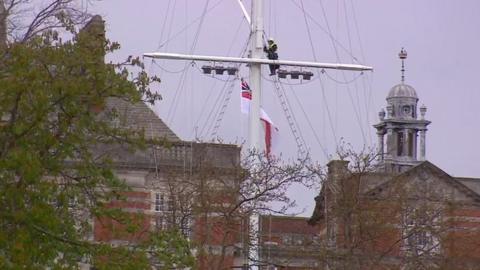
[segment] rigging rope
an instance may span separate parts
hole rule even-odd
[[[186,75],[186,71],[187,73],[189,66],[189,62],[185,63],[185,69],[183,73],[182,74],[179,85],[177,88],[177,92],[176,90],[173,102],[173,106],[171,106],[167,115],[167,122],[170,123],[172,122],[178,106],[178,102],[179,98],[178,97],[185,88]],[[198,40],[201,28],[202,28],[205,16],[208,10],[208,7],[210,0],[206,0],[206,1],[200,20],[196,33],[193,40],[192,45],[189,52],[191,54],[193,53],[196,47]]]
[[[349,45],[350,50],[353,51],[351,35],[350,30],[350,23],[348,19],[348,12],[345,0],[343,2],[345,22],[347,33]],[[355,92],[357,100],[358,110],[361,111],[361,107],[360,102],[358,85],[355,77],[352,80],[354,83]],[[370,142],[372,145],[371,129],[372,128],[367,128],[368,137]],[[368,127],[369,123],[369,115],[366,106],[366,112],[365,110],[366,118],[366,124]],[[364,91],[364,95],[363,100],[366,101],[366,96]],[[361,72],[360,75],[362,74]]]
[[[238,79],[237,77],[235,80],[233,80],[226,94],[219,112],[217,115],[215,123],[215,125],[213,128],[211,135],[212,138],[215,138],[217,134],[218,130],[220,126],[227,107],[231,98],[235,83]]]
[[[325,156],[326,160],[327,159],[329,158],[327,149],[324,147],[315,130],[303,106],[295,92],[292,85],[289,85],[292,93],[300,107],[307,122],[317,142]]]
[[[216,100],[215,101],[211,111],[209,113],[209,115],[208,115],[204,125],[203,126],[200,132],[200,137],[203,133],[204,134],[205,129],[207,126],[209,122],[211,117],[214,115],[214,111],[215,111],[217,107],[217,111],[218,110],[217,105],[217,103],[219,103],[222,96],[220,95],[218,95]],[[223,93],[226,88],[228,84],[228,82],[225,82],[222,87],[221,92]],[[210,130],[213,123],[213,121],[211,121],[209,126],[211,127],[207,128],[205,133],[208,133],[209,129]],[[216,116],[216,113],[215,114]]]
[[[231,43],[228,49],[226,54],[229,55],[237,37],[240,30],[243,22],[243,17],[235,34],[234,38]],[[215,107],[219,99],[217,98],[205,122],[204,127],[208,125],[210,118],[213,114],[216,115],[218,114],[212,112],[217,111],[220,109]],[[251,31],[249,35],[239,55],[242,58],[247,51],[249,42],[251,38]],[[224,80],[213,76],[209,76],[205,74],[207,76],[216,80],[217,81],[221,81],[225,82],[225,83],[221,91],[223,92],[226,87],[227,83],[231,81],[235,81],[237,78]],[[206,107],[204,104],[201,112],[198,117],[194,128],[197,126],[205,111]],[[216,81],[211,88],[208,96],[207,100],[210,100],[210,97],[213,91],[213,87],[216,85]],[[210,128],[206,129],[207,133],[211,128],[212,124],[218,120],[213,120],[215,121],[210,123]],[[206,128],[202,128],[201,135]],[[240,64],[235,66],[239,69]],[[245,75],[244,78],[248,78]],[[191,131],[195,133],[195,130]],[[219,122],[221,123],[222,118]],[[197,68],[198,70],[198,65]]]
[[[355,77],[348,81],[342,81],[332,77],[326,70],[322,70],[323,74],[325,74],[327,78],[339,84],[352,84],[350,83],[357,81],[363,74],[364,76],[364,72],[359,72]]]
[[[355,62],[360,63],[356,57],[339,41],[331,34],[331,31],[327,31],[320,23],[316,21],[314,16],[313,16],[304,9],[299,4],[293,0],[289,0],[294,4],[294,6],[301,10],[304,14],[304,16],[306,16],[321,30],[326,34],[327,34],[332,41],[333,42],[339,46],[344,52],[348,54],[354,59],[355,59]],[[303,0],[299,2],[303,3]]]
[[[185,67],[179,70],[174,71],[163,67],[158,63],[157,62],[155,59],[152,59],[152,64],[153,64],[157,67],[161,69],[163,71],[167,73],[173,74],[177,74],[183,72],[184,72],[187,67]]]
[[[337,144],[337,139],[336,130],[333,124],[333,122],[330,109],[327,100],[325,92],[325,88],[321,79],[320,78],[321,73],[317,68],[317,76],[319,77],[319,81],[321,89],[322,96],[322,100],[324,104],[324,109],[326,110],[329,122],[330,128],[331,131],[335,141]],[[314,59],[314,60],[318,62],[313,41],[310,29],[307,18],[306,17],[306,13],[303,5],[303,1],[301,1],[302,6],[301,7],[301,11],[302,9],[304,15],[304,19],[306,26],[309,39],[310,45]]]
[[[361,118],[360,114],[356,106],[351,93],[349,85],[347,83],[346,88],[347,86],[347,91],[351,104],[352,102],[352,107],[356,117],[356,119],[360,129],[364,143],[365,145],[366,143],[366,138],[362,123],[363,122]],[[325,21],[327,28],[331,38],[332,44],[333,45],[337,61],[341,62],[341,59],[338,51],[337,44],[334,40],[331,31],[326,14],[326,12],[322,2],[320,0],[320,4]],[[344,81],[347,81],[346,76],[344,71],[340,71],[344,79]],[[356,58],[350,53],[352,59],[356,60]],[[305,16],[306,12],[305,14],[304,12],[304,18]],[[303,1],[300,2],[303,4]]]
[[[372,85],[368,83],[368,88],[366,87],[365,82],[368,78],[363,78],[362,83],[363,88],[364,92],[364,96],[368,96],[368,101],[366,97],[365,102],[365,108],[367,115],[367,124],[368,122],[369,124],[370,120],[369,114],[372,106],[368,107],[373,104],[372,89]],[[356,15],[355,7],[353,1],[351,0],[350,2],[352,13],[353,20],[355,27],[356,32],[360,51],[361,60],[362,62],[366,62],[366,60],[363,48],[359,29],[358,22]],[[370,132],[371,129],[367,129],[369,130],[369,134],[370,140],[372,140],[372,136]],[[368,77],[368,73],[367,76],[365,77]]]
[[[165,41],[158,46],[157,50],[163,47],[169,43],[172,40],[177,37],[181,34],[187,30],[198,21],[202,19],[203,15],[201,15],[193,20],[188,24],[180,30],[170,37]],[[217,7],[225,0],[219,0],[206,11],[206,13],[208,13]]]
[[[287,120],[288,124],[296,143],[299,157],[306,157],[307,153],[306,144],[302,134],[300,131],[298,123],[291,109],[291,106],[286,96],[286,92],[282,84],[275,80],[273,82],[276,94],[280,102],[280,104]]]
[[[163,21],[162,27],[160,32],[159,43],[158,41],[157,51],[160,47],[160,45],[163,39],[163,37],[165,29],[167,22],[169,12],[171,3],[172,0],[169,0],[167,6],[165,14],[166,12],[166,14]],[[176,5],[176,0],[175,3]],[[173,15],[172,16],[173,18]]]

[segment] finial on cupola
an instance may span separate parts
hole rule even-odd
[[[405,68],[404,61],[407,57],[407,52],[402,46],[402,48],[399,54],[398,55],[402,62],[402,66],[401,73],[402,73],[401,78],[401,83],[403,84],[405,80]]]

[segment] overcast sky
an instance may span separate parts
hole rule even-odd
[[[313,81],[284,81],[284,87],[294,116],[313,159],[323,163],[332,155],[341,140],[351,144],[357,151],[365,147],[375,147],[376,135],[372,125],[378,122],[378,111],[386,105],[385,98],[390,88],[400,82],[400,64],[398,53],[403,46],[408,52],[406,63],[406,83],[414,87],[419,97],[419,105],[424,104],[428,107],[426,118],[432,122],[427,133],[427,159],[453,176],[480,177],[480,112],[479,69],[480,53],[480,1],[410,0],[395,1],[375,0],[303,0],[304,14],[301,0],[264,0],[265,33],[278,41],[280,59],[328,62],[361,63],[375,67],[373,73],[327,71],[319,76],[316,72]],[[236,0],[105,0],[88,8],[106,19],[108,37],[122,45],[121,51],[109,58],[119,60],[128,56],[154,51],[214,55],[240,56],[244,51],[249,29]],[[198,139],[209,141],[214,133],[226,143],[242,143],[245,139],[247,124],[239,109],[240,97],[239,81],[225,82],[233,77],[223,76],[205,76],[198,70],[204,63],[198,62],[193,66],[184,62],[162,60],[154,63],[149,59],[145,59],[149,71],[160,76],[163,82],[157,89],[165,98],[154,108],[160,117],[184,140]],[[278,148],[287,157],[295,156],[297,148],[270,78],[265,75],[263,106],[280,130],[280,143]],[[293,190],[292,194],[302,207],[308,208],[304,215],[309,215],[314,204],[313,198],[318,191]],[[220,121],[216,116],[225,102],[226,108]],[[248,70],[244,65],[240,70],[240,76],[248,77]],[[213,128],[217,122],[221,124],[215,133]],[[201,18],[207,4],[205,18]],[[245,1],[248,9],[250,1]]]

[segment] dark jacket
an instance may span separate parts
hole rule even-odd
[[[278,58],[278,56],[277,52],[276,52],[278,48],[276,43],[271,43],[273,44],[269,44],[269,46],[264,46],[263,50],[267,53],[267,58],[271,60],[277,60]]]

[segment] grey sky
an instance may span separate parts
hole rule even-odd
[[[374,146],[376,136],[372,125],[378,121],[377,113],[386,103],[385,98],[390,88],[400,82],[400,62],[397,55],[402,46],[408,51],[406,82],[416,88],[421,103],[428,107],[426,118],[432,122],[427,133],[427,159],[454,176],[480,177],[480,142],[478,135],[480,128],[480,93],[479,89],[480,37],[480,1],[473,0],[453,1],[434,0],[424,1],[413,0],[391,1],[380,0],[340,1],[303,0],[304,8],[313,18],[308,19],[315,54],[319,62],[352,62],[351,53],[362,63],[373,66],[376,71],[361,76],[349,84],[334,82],[354,80],[360,73],[328,71],[314,81],[298,86],[285,86],[295,116],[314,159],[323,162],[327,160],[318,142],[330,153],[334,154],[337,143],[342,137],[356,149],[361,149],[363,145]],[[153,51],[189,53],[192,49],[200,20],[178,35],[179,31],[202,14],[206,0],[135,0],[105,0],[90,8],[105,17],[109,39],[121,42],[122,48],[113,58],[118,59]],[[195,136],[205,140],[211,140],[209,126],[214,121],[207,118],[221,92],[226,76],[213,78],[201,74],[197,67],[189,67],[184,78],[185,84],[181,86],[182,72],[170,73],[184,69],[185,62],[157,61],[158,67],[146,59],[148,70],[161,76],[163,83],[158,89],[165,99],[154,108],[182,139],[190,140]],[[199,54],[239,56],[248,37],[248,26],[244,21],[236,0],[209,0],[209,7],[219,4],[205,15],[193,53]],[[279,46],[279,54],[281,59],[314,60],[300,0],[264,0],[265,28],[267,35],[275,38]],[[239,83],[235,82],[233,93],[217,134],[226,142],[241,142],[246,131],[246,121],[242,119],[239,108]],[[282,152],[292,157],[297,149],[271,83],[264,80],[264,107],[280,130]],[[301,205],[311,210],[316,191],[309,191],[304,195],[295,190],[294,195]],[[341,45],[332,46],[328,28]],[[247,69],[243,66],[239,74],[247,76]],[[310,129],[309,120],[315,130]]]

